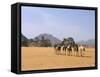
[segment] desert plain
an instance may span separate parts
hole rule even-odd
[[[83,57],[79,56],[76,56],[73,50],[73,56],[63,55],[57,55],[56,56],[55,51],[53,47],[21,47],[21,69],[22,71],[35,70],[40,70],[49,69],[53,69],[68,68],[72,68],[87,67],[94,67],[95,65],[95,49],[93,48],[86,48],[86,51],[84,56]],[[66,52],[67,54],[67,51]]]

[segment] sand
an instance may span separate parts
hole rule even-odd
[[[64,55],[66,56],[62,55],[57,55],[56,56],[55,51],[53,47],[22,47],[21,50],[21,69],[22,71],[35,70],[51,69],[67,68],[71,68],[84,67],[94,67],[95,65],[95,49],[93,48],[88,48],[87,47],[86,52],[84,57],[79,57],[75,56],[74,52],[73,55],[74,56],[70,56]]]

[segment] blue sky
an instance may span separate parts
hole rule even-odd
[[[54,8],[50,8],[34,7],[30,7],[24,6],[20,9],[22,9],[21,15],[22,17],[21,21],[22,21],[21,25],[22,29],[22,34],[26,36],[26,37],[30,39],[31,38],[33,38],[39,35],[39,34],[46,33],[51,34],[56,37],[62,40],[65,36],[65,38],[69,37],[73,37],[75,41],[86,40],[91,39],[95,39],[95,11],[91,10],[84,10],[64,9]]]

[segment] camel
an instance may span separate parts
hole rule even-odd
[[[79,47],[80,55],[83,56],[84,56],[84,53],[86,50],[85,46],[81,45]]]

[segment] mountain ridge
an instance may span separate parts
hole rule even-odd
[[[89,47],[95,47],[95,39],[89,39],[86,41],[83,40],[76,43],[80,44],[84,44],[88,46]]]
[[[61,40],[60,40],[54,36],[50,34],[45,33],[41,33],[43,34],[40,34],[34,38],[33,39],[34,41],[37,37],[39,40],[42,40],[42,37],[44,37],[44,39],[49,39],[52,45],[59,43],[61,43]]]
[[[38,41],[42,40],[43,37],[45,41],[47,38],[49,41],[50,39],[50,41],[53,47],[56,43],[57,44],[62,42],[63,41],[59,39],[52,35],[52,34],[43,33],[41,34],[40,34],[37,36],[33,38],[29,39],[22,34],[21,39],[22,42],[25,41],[29,42],[31,40],[36,41],[38,38]],[[85,41],[84,40],[76,42],[76,43],[81,44],[87,45],[89,47],[95,47],[95,39],[89,39]]]

